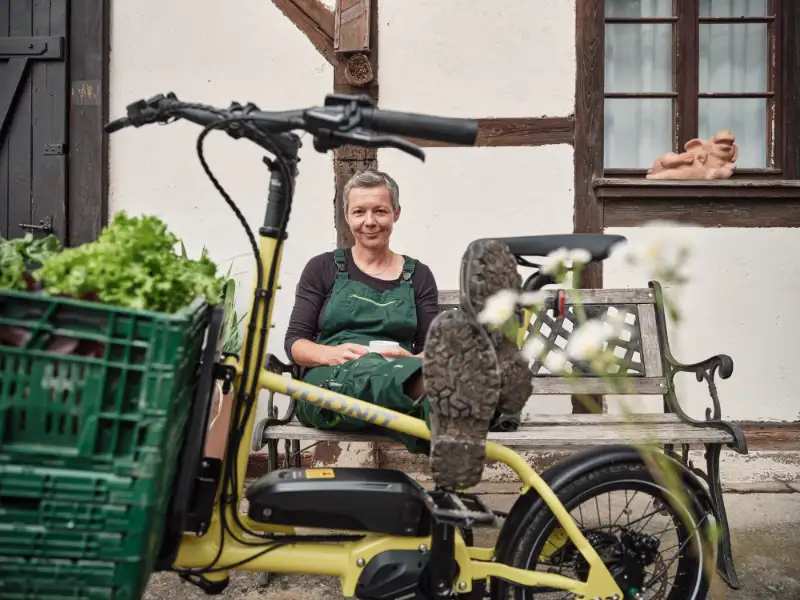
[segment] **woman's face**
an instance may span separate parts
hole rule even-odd
[[[369,249],[376,249],[388,245],[394,224],[399,217],[399,209],[395,212],[392,206],[390,193],[387,187],[383,186],[369,188],[354,188],[349,191],[348,210],[346,217],[347,222],[354,236],[356,244]]]

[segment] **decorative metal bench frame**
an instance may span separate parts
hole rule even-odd
[[[720,354],[692,364],[682,364],[674,358],[669,345],[662,290],[658,283],[651,281],[648,288],[567,291],[565,317],[555,318],[552,310],[531,317],[527,335],[536,335],[549,351],[564,348],[577,319],[573,306],[579,301],[589,319],[607,312],[625,311],[623,334],[608,342],[615,357],[614,372],[628,377],[600,377],[592,374],[585,364],[567,364],[575,379],[551,375],[540,359],[532,363],[532,395],[662,395],[664,412],[634,415],[594,414],[537,415],[522,420],[507,415],[500,427],[506,430],[489,432],[489,440],[519,449],[573,449],[577,446],[604,445],[623,443],[658,444],[663,450],[684,463],[707,484],[720,520],[721,534],[717,563],[718,573],[736,588],[739,584],[733,561],[729,529],[720,480],[720,458],[723,447],[727,446],[741,454],[748,454],[747,444],[742,430],[735,424],[723,420],[715,379],[717,375],[726,380],[733,374],[733,361],[728,355]],[[257,424],[253,441],[253,451],[268,448],[268,470],[277,470],[279,441],[284,440],[286,466],[300,466],[300,440],[345,442],[389,441],[381,433],[323,431],[302,426],[295,418],[295,400],[290,399],[286,413],[280,418],[271,394],[268,401],[268,417]],[[706,382],[711,400],[702,420],[692,418],[682,409],[675,392],[674,378],[679,373],[694,373],[698,382]],[[266,369],[276,373],[301,378],[303,370],[268,354]],[[458,291],[442,291],[439,296],[441,310],[456,309],[458,301]],[[705,471],[688,458],[690,447],[698,445],[705,448]],[[556,292],[545,290],[545,294],[554,297]]]

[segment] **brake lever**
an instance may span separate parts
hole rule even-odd
[[[421,147],[405,139],[396,136],[384,135],[380,135],[376,136],[371,136],[371,139],[376,141],[377,145],[384,147],[392,147],[416,157],[425,163],[425,152]]]
[[[168,123],[171,117],[167,113],[170,104],[177,101],[177,97],[172,93],[165,95],[159,94],[146,100],[142,99],[132,103],[127,106],[127,118],[130,124],[137,127],[157,122]]]
[[[371,135],[363,129],[356,129],[346,132],[340,132],[332,131],[325,134],[315,136],[315,148],[322,153],[350,142],[358,146],[374,148],[392,147],[412,155],[424,162],[425,154],[422,148],[402,138],[386,135]]]

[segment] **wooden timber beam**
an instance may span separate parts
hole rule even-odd
[[[361,30],[363,39],[368,41],[369,50],[355,53],[337,52],[337,61],[334,65],[334,92],[345,94],[368,94],[378,105],[379,97],[379,74],[378,63],[379,49],[378,0],[348,0],[344,7],[342,0],[337,0],[335,19],[341,21],[343,12],[353,12],[357,4],[362,4],[361,18],[369,18],[369,23],[359,23],[351,19],[347,30]],[[343,199],[343,188],[349,178],[358,171],[368,168],[378,168],[377,149],[354,146],[344,146],[334,150],[334,174],[335,178],[334,217],[337,239],[337,247],[344,248],[352,247],[354,240],[344,218]],[[352,74],[347,70],[355,57],[368,61],[370,73],[367,81],[361,85],[354,84]],[[337,33],[344,36],[346,27],[338,27]]]
[[[478,137],[473,147],[509,147],[538,146],[554,144],[574,144],[574,117],[568,117],[510,118],[486,118],[478,119],[479,126]],[[410,139],[415,143],[423,147],[453,147],[458,145],[445,143],[433,142],[426,140]]]
[[[604,26],[603,3],[592,0],[576,0],[576,59],[574,177],[574,233],[603,233],[604,227],[602,201],[597,198],[592,184],[593,180],[601,176],[603,171],[603,80]],[[603,269],[602,262],[587,266],[581,274],[578,288],[603,288]],[[603,413],[602,396],[580,397],[572,395],[573,413]]]
[[[319,0],[272,0],[276,7],[300,29],[330,64],[336,64],[338,59],[334,50],[334,14]]]

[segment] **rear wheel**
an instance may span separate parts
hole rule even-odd
[[[654,479],[643,463],[607,466],[576,479],[558,491],[558,497],[609,569],[627,598],[640,598],[648,600],[700,600],[707,597],[708,585],[704,570],[712,564],[712,558],[699,542],[703,528],[709,524],[696,508],[679,512],[673,506],[677,501],[675,495]],[[517,568],[545,571],[583,580],[587,578],[588,564],[564,533],[551,511],[546,506],[521,525],[521,534],[516,545],[500,560]],[[574,594],[550,588],[531,590],[498,581],[492,584],[492,600],[555,600],[576,598]]]

